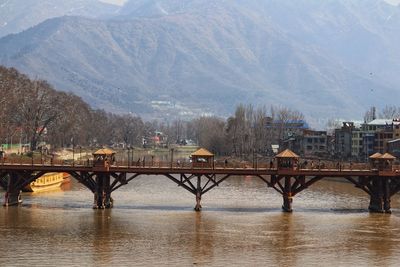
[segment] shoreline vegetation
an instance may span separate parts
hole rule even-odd
[[[192,140],[200,147],[204,147],[216,155],[221,155],[241,157],[252,155],[254,150],[261,154],[266,154],[272,140],[268,136],[268,128],[265,127],[266,119],[278,120],[283,122],[291,120],[304,120],[304,116],[301,112],[282,107],[265,107],[255,108],[251,105],[238,105],[233,116],[226,119],[214,116],[205,116],[187,121],[179,119],[170,122],[150,121],[143,121],[140,116],[133,114],[114,114],[98,109],[93,109],[79,97],[70,93],[57,91],[44,80],[32,80],[15,69],[0,66],[0,143],[7,146],[17,143],[24,143],[24,152],[47,149],[57,151],[62,148],[81,147],[99,147],[107,146],[144,147],[144,140],[154,140],[156,134],[161,133],[168,140],[162,145],[170,148],[184,140]]]

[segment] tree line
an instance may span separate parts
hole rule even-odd
[[[160,131],[167,135],[170,143],[183,139],[192,139],[200,146],[204,147],[217,154],[241,156],[267,152],[273,142],[280,140],[287,134],[284,124],[292,120],[304,120],[304,115],[298,111],[283,107],[254,107],[250,105],[238,105],[233,115],[226,119],[215,117],[200,117],[189,121],[177,120],[172,122],[144,121],[138,116],[130,114],[114,114],[101,110],[92,108],[79,97],[71,93],[56,91],[50,84],[43,80],[33,80],[13,69],[0,66],[0,143],[7,144],[20,142],[30,144],[31,151],[37,149],[43,141],[55,148],[75,146],[100,146],[116,144],[123,144],[131,146],[142,146],[142,137],[154,135],[154,131]],[[269,123],[275,123],[275,127],[265,127]]]
[[[88,146],[93,145],[104,145],[116,142],[124,142],[134,144],[139,144],[146,124],[138,117],[127,115],[117,115],[93,109],[79,97],[71,93],[57,91],[44,80],[31,80],[25,75],[12,68],[7,68],[0,66],[0,143],[7,144],[13,143],[29,143],[31,151],[37,149],[40,141],[44,141],[56,148],[74,145]]]

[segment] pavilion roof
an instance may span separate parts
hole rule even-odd
[[[101,149],[100,149],[93,153],[93,155],[110,155],[115,154],[115,151],[112,150],[107,148],[103,148]]]
[[[388,153],[386,153],[382,155],[379,159],[383,159],[392,160],[396,159],[396,157]]]
[[[295,153],[292,151],[288,149],[287,149],[283,151],[277,155],[276,154],[276,158],[299,158],[299,156]]]
[[[369,156],[370,159],[377,159],[381,157],[382,155],[382,154],[378,152],[376,153],[372,154],[374,155]]]
[[[206,149],[202,148],[199,149],[190,155],[193,156],[206,156],[210,157],[215,155],[213,154]]]

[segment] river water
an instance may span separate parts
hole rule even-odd
[[[291,266],[398,266],[400,255],[400,200],[397,196],[392,199],[393,214],[369,214],[367,210],[368,196],[350,184],[330,181],[320,181],[295,197],[293,205],[294,212],[290,214],[281,212],[282,197],[256,178],[232,177],[203,196],[203,212],[194,212],[195,197],[167,179],[156,176],[142,176],[112,194],[116,204],[112,210],[92,210],[93,196],[89,191],[74,181],[63,190],[37,194],[24,192],[22,207],[0,207],[0,266]]]

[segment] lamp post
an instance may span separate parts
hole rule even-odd
[[[130,165],[130,146],[128,146],[127,149],[127,154],[128,158],[127,159],[128,163],[127,164],[129,169]]]
[[[81,159],[82,155],[81,156],[82,152],[82,148],[79,144],[79,164],[82,165],[82,161],[81,163],[82,157]]]
[[[75,159],[74,154],[75,154],[74,147],[74,136],[71,137],[72,149],[73,157],[72,166],[74,166],[74,157]]]
[[[255,150],[253,146],[252,155],[252,161],[253,169],[255,169],[256,168],[255,163]]]
[[[133,159],[134,153],[133,155],[134,151],[134,147],[132,145],[131,148],[131,165],[133,165]]]
[[[171,159],[170,166],[172,169],[173,165],[173,158],[174,148],[171,148]]]
[[[19,146],[19,148],[20,146],[19,151],[22,156],[22,126],[20,129],[20,137],[19,144],[20,142]]]

